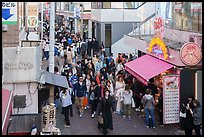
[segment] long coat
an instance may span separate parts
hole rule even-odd
[[[113,101],[113,99],[110,95],[107,100],[105,97],[102,98],[99,104],[99,111],[98,109],[99,114],[102,113],[102,116],[104,120],[104,129],[113,129],[112,115],[111,108],[114,112]]]

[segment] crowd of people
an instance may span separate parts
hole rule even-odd
[[[146,128],[156,128],[155,115],[155,94],[161,93],[158,99],[159,123],[163,126],[163,99],[162,88],[157,88],[150,79],[148,87],[141,83],[124,69],[124,64],[135,59],[135,57],[130,54],[129,56],[120,52],[115,60],[112,53],[109,57],[106,55],[104,43],[99,44],[95,37],[91,39],[80,38],[80,34],[72,34],[67,31],[66,27],[60,26],[56,26],[56,41],[58,44],[55,51],[55,56],[64,58],[64,65],[60,68],[56,64],[55,69],[55,73],[61,75],[66,76],[69,87],[68,89],[55,87],[55,104],[58,109],[60,100],[62,104],[62,114],[64,114],[66,123],[65,127],[70,127],[69,116],[73,116],[73,105],[77,107],[79,117],[82,118],[85,110],[91,108],[91,113],[90,117],[101,117],[103,122],[98,122],[98,130],[102,129],[103,134],[108,134],[108,129],[113,130],[113,126],[112,113],[120,115],[125,119],[127,118],[131,121],[131,111],[134,110],[142,113],[146,120],[145,123]],[[45,38],[44,55],[45,60],[49,58],[49,47]],[[197,119],[197,113],[201,109],[195,110],[191,109],[189,113]],[[198,130],[200,122],[195,122],[196,128],[196,134],[199,134]],[[198,102],[193,104],[198,107]],[[80,56],[81,60],[77,61]],[[48,37],[47,41],[49,41]]]

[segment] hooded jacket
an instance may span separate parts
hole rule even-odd
[[[155,101],[152,95],[145,94],[142,98],[141,103],[142,103],[144,108],[153,109],[154,109],[155,103]]]

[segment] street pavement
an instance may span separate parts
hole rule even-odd
[[[122,115],[114,114],[112,114],[113,118],[113,130],[108,130],[110,136],[111,135],[184,135],[183,131],[179,129],[178,124],[173,124],[165,125],[162,127],[159,126],[158,121],[158,114],[155,114],[156,124],[156,129],[148,128],[145,127],[145,119],[142,117],[140,112],[135,112],[133,108],[132,111],[131,120],[125,119],[123,119]],[[64,121],[64,117],[61,113],[61,103],[59,103],[59,109],[57,109],[56,114],[56,127],[60,129],[62,135],[102,135],[102,133],[98,130],[97,125],[97,117],[93,118],[91,118],[91,109],[89,109],[85,110],[83,115],[82,118],[80,118],[75,105],[73,105],[73,117],[70,117],[70,123],[71,127],[69,128],[65,128],[64,126],[65,122]],[[55,63],[56,65],[58,60],[60,69],[63,64],[64,60],[64,59],[60,57],[55,57]],[[48,60],[43,60],[42,63],[42,69],[45,70],[49,65]],[[77,60],[77,61],[81,59],[80,56]]]

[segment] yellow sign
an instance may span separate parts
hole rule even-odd
[[[155,49],[154,52],[157,54],[161,53],[160,50],[162,51],[165,61],[168,57],[168,52],[167,48],[165,44],[162,40],[161,38],[157,37],[156,37],[152,39],[149,46],[148,51],[149,52],[151,53],[152,51],[153,53],[153,48],[157,46],[161,47],[159,48],[161,49]]]

